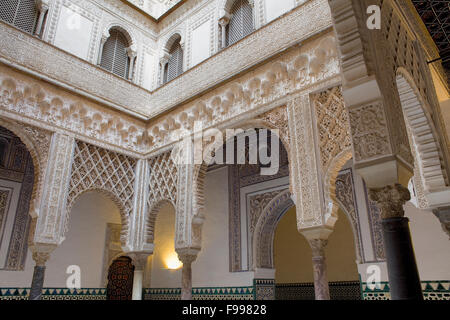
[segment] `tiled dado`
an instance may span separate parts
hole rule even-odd
[[[444,280],[442,281],[422,281],[422,289],[423,295],[425,300],[450,300],[450,280]],[[390,290],[388,282],[381,282],[375,289],[371,290],[367,285],[367,283],[362,283],[362,292],[364,300],[390,300]]]
[[[56,288],[46,288],[42,291],[43,293],[42,300],[106,300],[106,288],[84,288],[78,289]],[[30,289],[28,288],[0,288],[0,300],[27,300],[29,295]]]
[[[254,300],[254,289],[251,285],[250,287],[216,287],[194,288],[192,290],[192,296],[193,300]],[[181,295],[181,288],[148,288],[143,290],[144,300],[179,300]]]

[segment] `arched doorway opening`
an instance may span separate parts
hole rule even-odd
[[[31,219],[29,215],[30,204],[32,196],[35,179],[34,174],[35,171],[32,157],[27,147],[17,135],[11,131],[5,128],[0,126],[0,282],[4,285],[10,283],[23,283],[20,279],[24,276],[17,272],[17,277],[9,271],[24,271],[26,263],[31,264],[31,259],[27,259],[28,245],[28,237]],[[8,270],[4,274],[2,270]]]
[[[206,287],[221,288],[227,287],[225,299],[247,299],[252,293],[246,289],[253,290],[256,279],[253,261],[254,250],[252,241],[258,219],[265,204],[275,195],[289,189],[289,167],[288,154],[281,130],[270,129],[265,123],[255,121],[239,124],[233,127],[235,135],[215,130],[211,139],[204,141],[207,145],[203,150],[204,162],[196,180],[198,189],[194,188],[198,203],[204,203],[204,223],[202,227],[202,241],[201,250],[193,266],[193,287],[198,288]],[[234,286],[245,287],[244,290],[233,291]]]
[[[146,286],[150,288],[150,299],[156,299],[159,297],[154,289],[169,288],[176,289],[181,287],[181,269],[182,265],[175,250],[175,224],[176,220],[175,213],[175,206],[169,201],[162,200],[155,205],[155,210],[150,211],[154,221],[153,225],[154,227],[154,249],[153,254],[147,264],[147,270],[146,274],[149,275],[146,279]],[[175,295],[170,298],[177,298]]]
[[[133,285],[134,267],[132,263],[132,259],[126,256],[121,256],[113,261],[108,271],[107,296],[107,300],[131,300],[132,298]]]
[[[281,216],[276,227],[273,239],[273,257],[275,272],[275,299],[280,300],[315,300],[312,258],[311,249],[305,237],[298,232],[296,224],[296,210],[294,205]],[[338,217],[333,232],[330,236],[325,251],[330,294],[331,300],[360,300],[359,277],[356,260],[353,231],[350,223],[345,213],[339,208]]]

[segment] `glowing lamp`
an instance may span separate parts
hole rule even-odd
[[[172,254],[166,258],[166,262],[167,268],[172,270],[176,270],[182,267],[183,264],[182,263],[178,258],[177,254],[175,253]]]

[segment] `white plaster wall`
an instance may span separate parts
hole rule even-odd
[[[444,232],[438,219],[431,211],[418,209],[408,202],[405,206],[405,216],[409,218],[411,234],[417,263],[421,280],[450,280],[450,241],[447,234]]]
[[[210,29],[211,21],[207,20],[195,28],[192,33],[192,49],[191,66],[194,66],[199,63],[206,59],[210,56],[210,44],[211,34]]]
[[[233,273],[229,272],[229,251],[228,218],[229,214],[228,209],[228,172],[226,167],[224,167],[213,171],[208,172],[205,181],[205,213],[206,219],[204,223],[202,234],[202,249],[198,256],[197,260],[192,264],[193,272],[193,287],[199,287],[238,286],[251,286],[253,279],[253,272],[239,272]]]
[[[99,288],[101,284],[101,276],[105,243],[106,227],[106,223],[120,223],[120,217],[119,210],[113,202],[104,196],[98,193],[86,193],[77,200],[70,214],[69,231],[67,232],[65,241],[53,252],[48,262],[45,276],[44,287],[55,287],[62,288],[66,287],[66,282],[68,275],[66,272],[68,265],[78,265],[81,269],[81,288]],[[30,287],[31,285],[34,263],[32,259],[30,250],[29,250],[24,271],[0,271],[0,287]]]
[[[171,254],[175,254],[175,210],[172,205],[168,204],[162,207],[158,213],[155,224],[154,247],[154,252],[151,261],[152,264],[151,269],[151,288],[181,288],[181,269],[173,270],[168,269],[167,260]]]
[[[57,27],[54,44],[58,47],[71,53],[83,59],[87,59],[89,50],[90,41],[92,34],[93,21],[86,18],[75,12],[66,6],[62,6]]]
[[[265,0],[265,4],[266,20],[267,23],[271,21],[280,16],[286,12],[292,9],[295,5],[294,0]]]
[[[156,70],[154,70],[154,65],[156,64],[156,60],[155,56],[151,53],[149,52],[145,52],[144,55],[144,61],[143,65],[144,70],[143,75],[143,87],[148,90],[152,90],[153,88],[153,83],[154,75],[156,72]]]

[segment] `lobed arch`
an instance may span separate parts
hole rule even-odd
[[[103,195],[110,200],[116,205],[119,210],[121,222],[121,234],[120,239],[122,247],[125,247],[127,243],[129,232],[129,223],[130,217],[127,211],[125,206],[119,197],[112,191],[105,188],[96,187],[86,188],[81,190],[77,190],[77,193],[71,195],[71,196],[68,200],[66,207],[65,227],[63,233],[63,237],[64,239],[69,227],[69,222],[70,216],[73,206],[81,196],[85,194],[90,192],[97,193]]]
[[[104,29],[104,30],[102,34],[104,39],[106,40],[110,35],[110,31],[112,30],[116,30],[123,34],[127,40],[128,42],[129,47],[133,46],[137,46],[138,40],[137,42],[137,38],[131,30],[133,29],[126,26],[125,26],[119,22],[114,21],[108,24]]]
[[[28,133],[23,125],[1,118],[0,119],[0,125],[15,134],[24,144],[31,156],[33,164],[34,174],[34,179],[31,199],[30,204],[29,213],[32,218],[37,218],[39,215],[39,199],[43,184],[46,164],[49,150],[47,146],[40,145],[33,137],[32,132]]]
[[[231,12],[232,7],[236,0],[221,0],[220,7],[220,8],[222,15],[226,14],[230,14]],[[254,8],[255,2],[255,0],[246,0],[252,8]]]
[[[324,176],[324,186],[325,202],[332,206],[327,206],[327,210],[325,215],[325,219],[324,224],[330,227],[333,227],[338,217],[337,216],[338,207],[343,208],[339,203],[336,196],[336,183],[339,173],[346,163],[353,158],[352,148],[349,147],[342,150],[337,156],[333,158]]]
[[[173,45],[178,41],[179,41],[181,46],[183,47],[184,39],[183,34],[181,31],[177,30],[173,32],[165,39],[163,47],[163,52],[169,53]]]
[[[145,220],[145,237],[144,241],[148,244],[153,244],[154,240],[155,231],[156,219],[162,207],[166,205],[171,205],[176,213],[176,206],[172,199],[159,199],[152,202],[147,212]]]
[[[202,164],[196,164],[194,170],[194,182],[193,186],[194,202],[194,216],[202,219],[204,218],[203,213],[205,197],[204,187],[207,169],[210,164],[211,164],[212,158],[211,154],[209,152],[209,158],[203,159]],[[279,129],[277,126],[273,125],[266,121],[258,119],[254,119],[239,123],[238,123],[227,129],[235,129],[239,128],[244,130],[251,129],[266,129],[271,131],[275,129]],[[282,134],[278,136],[281,142],[280,147],[282,147],[286,150],[288,157],[288,161],[290,165],[291,162],[290,154],[290,149],[288,141],[289,137]],[[221,132],[225,136],[226,129],[222,129]],[[290,189],[292,189],[292,183],[290,183]],[[292,178],[290,174],[290,178],[290,182]],[[224,140],[224,145],[226,142]]]
[[[291,197],[291,194],[289,190],[285,190],[272,199],[263,210],[257,222],[253,236],[252,243],[252,269],[263,268],[272,269],[274,268],[273,255],[273,242],[276,228],[281,218],[289,209],[295,205]]]
[[[255,270],[258,268],[274,269],[273,252],[274,235],[279,221],[286,212],[295,205],[291,197],[289,190],[286,190],[281,192],[270,201],[264,209],[259,218],[254,231],[252,242],[252,269]],[[350,214],[344,205],[337,199],[336,202],[347,217],[352,229],[354,240],[355,251],[358,263],[362,261],[361,251],[359,245],[360,241],[357,227],[351,218]]]
[[[444,161],[444,154],[442,148],[442,144],[438,137],[437,130],[432,119],[430,108],[420,93],[413,78],[405,68],[399,67],[396,73],[396,88],[399,95],[401,107],[403,112],[404,120],[410,134],[412,142],[411,148],[411,152],[418,166],[419,171],[425,192],[429,193],[442,190],[449,186],[448,178],[446,168]]]

